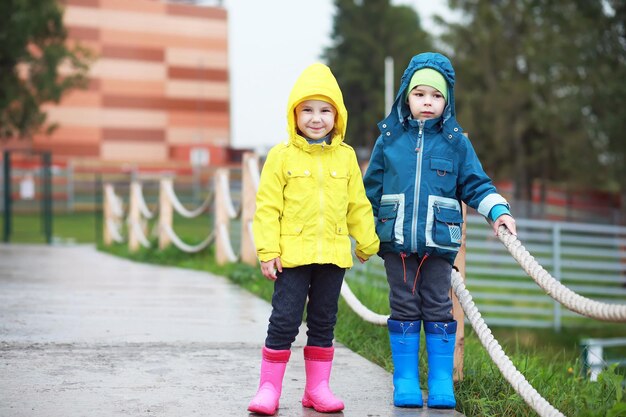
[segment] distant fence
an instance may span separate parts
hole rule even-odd
[[[590,224],[543,221],[516,218],[518,237],[541,265],[554,277],[573,291],[588,298],[607,303],[626,303],[626,227],[609,226]],[[561,307],[559,303],[546,296],[544,291],[530,279],[495,236],[491,228],[482,216],[468,215],[466,231],[465,283],[487,324],[520,327],[553,328],[557,330],[563,327],[594,322],[589,319]],[[374,277],[370,284],[387,287],[382,259],[377,257],[363,265],[357,265],[348,275],[348,279],[363,280],[370,275]]]

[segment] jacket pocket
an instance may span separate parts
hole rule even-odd
[[[434,220],[432,228],[432,238],[435,243],[442,246],[453,247],[460,247],[462,240],[462,230],[461,228],[463,221],[462,213],[454,208],[445,207],[435,203],[433,207]]]
[[[394,239],[394,233],[396,220],[398,212],[398,202],[383,202],[379,208],[377,221],[376,224],[376,232],[381,242],[392,242]]]
[[[284,221],[280,223],[281,228],[281,232],[280,230],[281,235],[288,236],[297,236],[301,234],[303,229],[303,224],[295,222],[285,221]]]
[[[438,176],[445,176],[450,173],[453,173],[453,161],[450,159],[438,157],[432,157],[430,163],[430,169],[437,171]]]

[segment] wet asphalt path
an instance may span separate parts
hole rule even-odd
[[[202,272],[136,263],[99,252],[89,245],[59,246],[0,244],[0,417],[223,416],[252,416],[245,410],[257,387],[261,349],[271,308],[269,304],[221,277]],[[288,365],[278,417],[336,415],[348,417],[461,415],[452,411],[396,409],[392,406],[390,374],[341,345],[336,344],[336,358],[330,384],[347,405],[343,413],[319,414],[300,405],[304,383],[303,334],[301,330]]]

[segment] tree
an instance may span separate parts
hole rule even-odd
[[[379,133],[376,123],[385,116],[384,101],[384,61],[387,56],[394,58],[394,80],[396,86],[411,57],[417,53],[431,49],[431,38],[421,29],[419,17],[412,8],[405,6],[392,6],[389,0],[335,0],[336,11],[333,24],[332,43],[323,55],[338,80],[349,115],[347,142],[370,152]]]
[[[486,169],[497,179],[513,178],[517,198],[529,200],[533,183],[538,182],[544,186],[551,181],[572,187],[587,186],[608,189],[617,181],[624,182],[624,142],[620,136],[625,126],[621,111],[624,107],[624,34],[623,15],[607,13],[603,0],[452,0],[448,3],[465,17],[462,23],[448,24],[448,30],[443,39],[452,51],[458,82],[457,108],[460,121],[469,132]]]
[[[79,46],[71,47],[67,45],[67,32],[63,24],[63,12],[56,0],[1,0],[0,5],[0,140],[13,137],[28,138],[45,126],[47,116],[41,109],[42,104],[49,102],[59,102],[63,94],[74,88],[86,85],[88,67],[91,56],[88,50]],[[49,133],[55,126],[48,126]]]

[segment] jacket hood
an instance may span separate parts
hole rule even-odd
[[[449,120],[455,118],[455,96],[454,92],[455,74],[453,67],[449,59],[440,53],[426,52],[414,56],[409,63],[402,76],[400,81],[400,85],[389,115],[379,125],[386,124],[384,125],[392,126],[403,123],[411,114],[408,104],[405,99],[405,93],[407,88],[414,73],[418,70],[425,68],[431,68],[441,73],[446,81],[448,86],[448,99],[442,117],[442,121],[444,124]]]
[[[298,134],[295,113],[295,109],[298,104],[312,97],[319,100],[319,96],[324,96],[336,109],[337,113],[330,146],[334,147],[339,145],[344,139],[346,131],[348,114],[343,101],[343,97],[340,88],[336,79],[328,66],[320,63],[316,63],[307,67],[300,75],[291,91],[288,102],[287,111],[289,142],[304,149],[311,147],[303,136]]]

